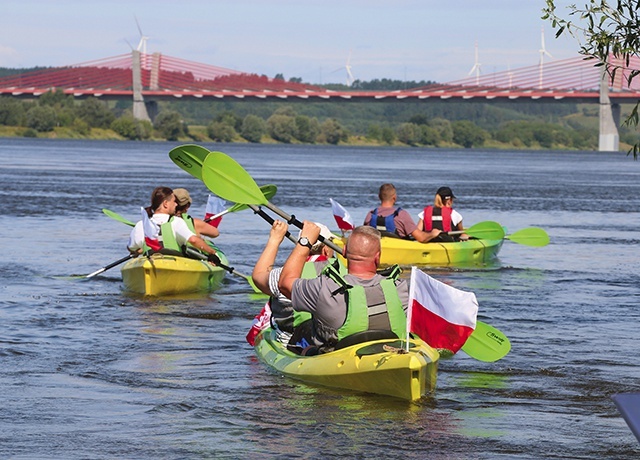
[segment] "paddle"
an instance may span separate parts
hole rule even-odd
[[[114,267],[121,264],[126,261],[137,256],[137,254],[130,253],[130,254],[106,266],[101,268],[90,274],[85,276],[84,278],[89,279]]]
[[[619,393],[611,396],[627,424],[635,436],[640,442],[640,393]]]
[[[505,238],[516,243],[533,247],[542,247],[548,245],[550,241],[549,235],[547,233],[544,229],[536,227],[529,227],[517,231],[509,235],[506,235]]]
[[[250,207],[249,205],[241,203],[236,203],[235,205],[217,214],[205,219],[205,222],[208,222],[229,213],[240,211],[246,209]],[[271,199],[276,194],[277,190],[277,186],[273,184],[267,184],[259,187],[267,200]]]
[[[104,214],[111,218],[130,226],[133,227],[135,226],[135,223],[131,221],[112,211],[103,208],[102,210]]]
[[[478,320],[475,329],[462,347],[462,350],[471,357],[480,361],[487,362],[494,362],[502,358],[507,355],[511,348],[510,340],[500,331],[496,328]]]
[[[263,205],[282,217],[286,222],[302,229],[303,224],[293,216],[287,214],[269,202],[265,197],[251,176],[237,162],[227,155],[221,152],[212,152],[206,157],[202,167],[202,179],[209,190],[221,197],[230,201],[256,206]],[[320,235],[319,240],[339,253],[343,250],[334,243]]]
[[[483,221],[472,226],[462,231],[456,231],[444,232],[449,235],[457,235],[465,233],[473,237],[480,239],[485,239],[494,240],[503,239],[505,236],[504,228],[498,222],[490,221]]]
[[[248,276],[238,272],[232,267],[223,264],[218,256],[214,254],[208,256],[194,250],[190,248],[186,248],[186,253],[189,257],[196,258],[202,260],[210,260],[216,265],[232,274],[233,274],[245,279],[251,286],[253,290],[257,293],[262,293],[253,282],[252,278]]]

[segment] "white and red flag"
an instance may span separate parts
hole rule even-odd
[[[344,232],[353,230],[355,227],[353,223],[350,215],[348,211],[341,205],[337,202],[330,198],[332,209],[333,214],[336,221],[340,230]]]
[[[151,221],[145,209],[141,207],[141,211],[143,226],[144,236],[146,245],[150,248],[155,251],[159,251],[162,247],[159,241],[160,229],[158,225]]]
[[[221,213],[225,210],[226,202],[220,198],[209,194],[205,212],[205,221],[209,224],[217,228],[221,222],[222,216],[216,217],[215,219],[209,220],[208,219]]]
[[[409,298],[409,306],[407,318],[408,324],[407,330],[416,334],[433,348],[446,349],[456,353],[464,344],[475,328],[478,309],[478,304],[475,294],[454,288],[436,280],[415,267],[412,267]]]
[[[270,307],[270,303],[268,300],[258,315],[255,316],[251,327],[246,336],[246,340],[251,346],[255,346],[255,339],[258,334],[264,329],[270,325],[271,311]]]

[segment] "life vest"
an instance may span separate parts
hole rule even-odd
[[[291,301],[284,303],[276,297],[270,297],[270,305],[272,312],[272,322],[275,323],[280,330],[291,333],[295,327],[307,320],[311,319],[311,313],[305,312],[294,311]],[[329,264],[334,263],[338,263],[340,273],[346,274],[347,270],[345,266],[336,259],[329,259],[325,256],[321,255],[313,255],[308,258],[303,267],[301,278],[306,279],[312,279],[321,275],[324,268]]]
[[[174,217],[172,215],[167,222],[160,225],[160,232],[158,240],[160,244],[161,248],[159,251],[154,251],[148,246],[144,243],[143,250],[145,255],[149,255],[155,252],[161,252],[165,250],[182,252],[182,248],[178,245],[171,223]]]
[[[308,258],[303,267],[301,278],[306,279],[312,279],[321,275],[326,267],[333,264],[337,265],[337,269],[340,274],[345,275],[347,274],[347,269],[345,265],[340,262],[338,258],[330,259],[322,255],[313,255]],[[293,327],[295,328],[305,321],[311,319],[312,315],[308,312],[293,311]]]
[[[428,206],[424,208],[423,225],[424,226],[423,230],[428,232],[435,228],[445,232],[453,231],[451,218],[452,212],[452,208],[448,207],[439,208],[439,207]]]
[[[186,213],[183,213],[181,217],[185,222],[187,226],[193,233],[197,234],[196,230],[195,229],[195,225],[194,221],[192,217]]]
[[[359,332],[378,329],[392,331],[399,337],[404,337],[406,333],[406,317],[401,300],[396,289],[396,281],[402,270],[396,265],[390,268],[387,277],[377,285],[366,287],[348,284],[335,265],[328,265],[322,273],[335,281],[340,287],[334,294],[343,293],[347,306],[347,312],[345,322],[335,333],[337,340]]]
[[[371,212],[371,217],[369,223],[369,225],[373,227],[382,232],[386,232],[390,233],[397,234],[396,230],[396,226],[394,220],[398,215],[402,208],[398,207],[394,212],[386,217],[378,216],[378,208],[373,209]]]

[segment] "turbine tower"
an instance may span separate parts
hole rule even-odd
[[[478,43],[476,39],[475,46],[475,62],[468,75],[472,75],[474,72],[476,75],[476,85],[480,86],[479,85],[479,81],[481,65],[479,61],[478,52]]]
[[[350,62],[351,58],[352,50],[350,50],[348,58],[346,62],[345,68],[347,75],[346,84],[349,88],[351,86],[354,80],[353,73],[352,75]]]
[[[544,27],[542,27],[541,32],[541,47],[539,51],[540,55],[539,68],[539,89],[543,89],[543,79],[544,57],[545,55],[553,59],[553,56],[546,50],[544,36]]]

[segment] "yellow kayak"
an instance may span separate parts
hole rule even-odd
[[[205,261],[174,255],[168,255],[157,253],[149,257],[140,256],[129,261],[121,269],[125,290],[131,292],[151,296],[173,295],[180,294],[212,291],[220,287],[226,271]],[[217,252],[221,260],[226,266],[228,261],[222,252]]]
[[[435,391],[439,353],[420,339],[411,339],[409,351],[405,353],[406,341],[398,339],[386,339],[372,340],[345,347],[332,352],[313,356],[301,356],[288,351],[282,343],[276,340],[275,335],[271,328],[267,328],[256,337],[255,350],[259,359],[267,365],[288,377],[308,383],[337,388],[391,396],[413,401]]]
[[[440,266],[474,266],[487,264],[496,259],[504,239],[472,239],[465,241],[441,243],[420,243],[416,241],[390,237],[382,237],[381,244],[382,248],[380,265],[385,266],[396,264],[403,266],[419,265]],[[334,240],[341,247],[345,243],[340,240]]]

